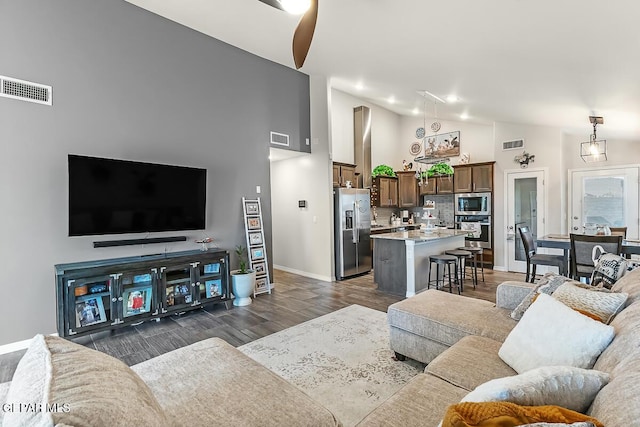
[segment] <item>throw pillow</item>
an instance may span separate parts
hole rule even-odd
[[[544,366],[562,365],[578,367],[587,369],[591,368],[600,354],[610,343],[614,336],[614,328],[589,318],[577,312],[547,294],[540,294],[536,300],[525,313],[520,321],[509,334],[500,348],[498,353],[500,358],[517,372],[522,373],[532,369]]]
[[[585,412],[589,407],[597,394],[609,381],[609,374],[600,371],[583,369],[567,366],[550,366],[533,369],[519,375],[495,379],[480,385],[462,399],[463,402],[507,401],[520,405],[534,406],[545,405],[556,405],[579,412]]]
[[[519,427],[560,427],[564,426],[569,427],[595,427],[595,424],[590,422],[577,422],[569,424],[563,423],[552,423],[542,422],[540,423],[526,424]]]
[[[448,407],[442,422],[443,427],[491,426],[510,427],[520,426],[529,423],[542,422],[571,423],[588,421],[599,427],[603,427],[602,423],[595,419],[586,415],[557,406],[550,405],[544,406],[522,406],[507,402],[463,402]]]
[[[515,320],[519,321],[523,315],[540,293],[544,293],[550,295],[561,285],[567,281],[573,281],[570,278],[553,273],[546,273],[538,282],[532,290],[512,312],[510,316]]]
[[[135,372],[122,362],[110,356],[71,342],[59,337],[36,335],[17,367],[7,397],[7,404],[27,409],[6,412],[3,423],[8,426],[50,426],[57,425],[80,426],[118,426],[147,425],[161,426],[169,423],[162,409],[149,388]]]
[[[603,292],[595,292],[585,288],[579,287],[569,283],[565,283],[559,287],[551,296],[569,307],[604,323],[608,325],[615,315],[624,308],[628,295],[625,293]]]
[[[603,253],[598,258],[593,272],[591,277],[590,284],[593,286],[600,286],[610,289],[615,282],[624,275],[627,270],[628,266],[627,260],[619,255],[608,253]]]

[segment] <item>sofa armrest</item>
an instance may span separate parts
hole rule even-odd
[[[516,281],[506,281],[498,286],[496,292],[496,306],[500,308],[512,310],[516,308],[520,303],[530,292],[535,286],[535,284],[526,282]]]

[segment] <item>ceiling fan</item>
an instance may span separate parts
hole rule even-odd
[[[304,13],[298,24],[294,33],[292,46],[294,62],[297,69],[300,69],[303,65],[309,50],[312,40],[317,20],[318,4],[318,0],[258,0],[264,3],[281,10],[296,14]]]

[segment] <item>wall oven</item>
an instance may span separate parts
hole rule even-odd
[[[467,232],[466,240],[468,245],[473,246],[478,246],[484,248],[491,249],[491,237],[492,233],[491,226],[491,217],[483,215],[463,215],[461,216],[456,216],[456,228]]]
[[[455,194],[455,215],[491,215],[491,192],[485,193],[473,193]]]

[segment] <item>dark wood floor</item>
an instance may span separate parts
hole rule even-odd
[[[236,347],[265,336],[334,311],[352,304],[356,304],[386,312],[388,305],[403,299],[377,291],[373,279],[373,273],[338,282],[324,282],[277,270],[274,275],[275,288],[272,293],[259,295],[250,306],[242,307],[233,307],[227,310],[223,304],[214,305],[179,316],[166,317],[157,322],[150,322],[109,332],[98,333],[76,339],[74,341],[114,356],[131,365],[210,337],[220,337]],[[495,291],[498,284],[506,280],[522,280],[524,275],[485,270],[485,282],[480,282],[475,291],[470,282],[466,282],[463,295],[495,302]],[[0,383],[10,381],[16,366],[25,350],[0,356]]]

